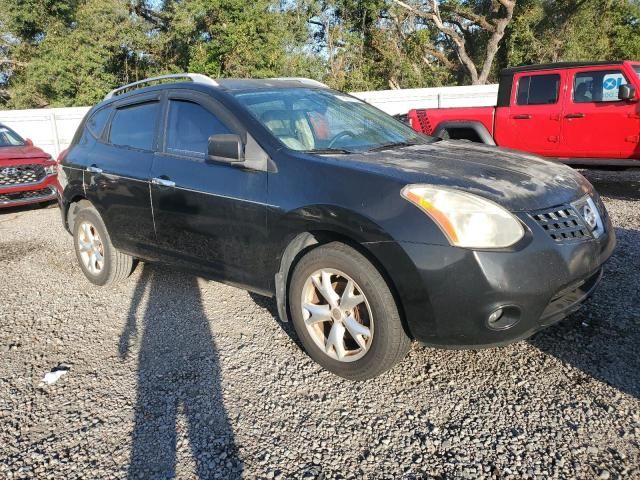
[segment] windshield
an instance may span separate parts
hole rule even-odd
[[[320,153],[324,151],[343,152],[362,151],[436,141],[421,134],[372,106],[350,96],[327,89],[285,88],[280,89],[239,92],[234,95],[251,113],[263,125],[286,146],[292,150],[314,152]]]
[[[24,141],[17,133],[10,129],[4,126],[0,126],[0,147],[19,146],[24,145]]]

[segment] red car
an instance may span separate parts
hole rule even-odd
[[[0,208],[18,206],[55,200],[57,196],[58,187],[57,174],[57,162],[48,154],[39,148],[34,146],[31,140],[22,138],[14,131],[4,125],[0,124]]]
[[[427,134],[452,139],[463,139],[520,150],[558,159],[566,164],[640,166],[640,63],[629,61],[617,62],[561,63],[518,67],[502,70],[500,78],[497,107],[432,109],[412,110],[407,116],[414,129]]]

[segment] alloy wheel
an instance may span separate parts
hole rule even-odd
[[[104,246],[97,230],[93,224],[87,221],[83,221],[79,226],[77,239],[78,249],[83,264],[90,274],[97,275],[101,273],[104,267]]]
[[[369,303],[362,290],[354,280],[344,273],[335,269],[322,269],[316,271],[308,277],[302,290],[302,310],[304,322],[308,332],[314,342],[325,354],[334,359],[343,362],[353,362],[363,357],[369,350],[372,343],[374,331],[373,317]]]

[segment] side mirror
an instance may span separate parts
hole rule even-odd
[[[627,84],[620,86],[618,92],[618,99],[625,101],[631,101],[635,100],[636,90],[634,86]]]
[[[207,159],[213,161],[231,162],[232,163],[244,161],[244,145],[240,136],[236,134],[216,134],[210,136],[208,140],[208,146]]]
[[[29,146],[30,147],[34,145],[33,141],[29,138],[27,138],[26,140],[25,138],[24,144],[25,146]]]

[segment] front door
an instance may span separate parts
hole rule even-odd
[[[507,123],[509,129],[496,132],[496,140],[499,145],[545,156],[555,156],[559,146],[561,130],[562,99],[560,93],[564,74],[560,72],[540,72],[530,73],[520,73],[514,77],[514,85]]]
[[[111,117],[111,121],[88,156],[84,179],[87,197],[98,209],[104,221],[114,246],[132,254],[147,252],[155,243],[155,236],[150,198],[149,175],[154,156],[161,105],[158,96],[135,97],[124,104],[118,104]]]
[[[219,113],[220,106],[208,96],[182,90],[170,93],[167,101],[162,152],[156,155],[152,168],[152,203],[159,247],[172,262],[177,260],[184,266],[236,284],[256,287],[260,259],[264,250],[259,247],[266,242],[266,216],[267,172],[249,170],[227,163],[215,163],[205,160],[209,135],[221,133],[238,133],[237,127],[223,122]]]
[[[608,67],[579,68],[571,73],[571,88],[566,91],[565,108],[563,119],[563,139],[559,157],[621,159],[637,157],[638,146],[640,142],[640,118],[637,103],[618,100],[618,89],[622,85],[630,82],[622,68]]]

